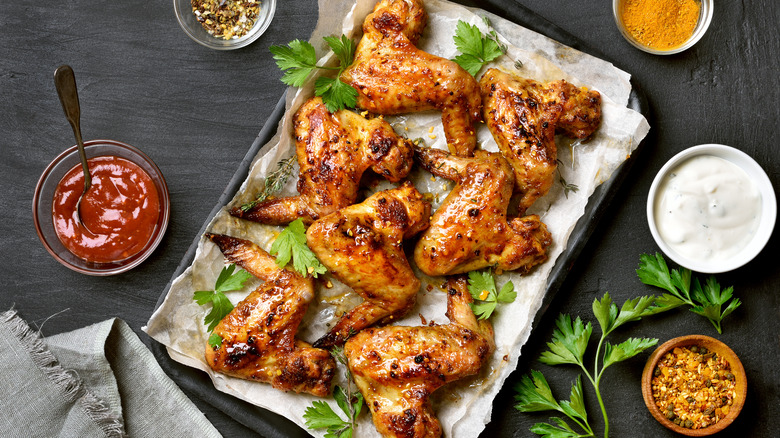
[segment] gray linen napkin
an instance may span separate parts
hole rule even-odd
[[[151,353],[123,320],[112,319],[74,331],[42,339],[13,309],[0,314],[0,437],[179,437],[188,438],[221,436],[206,418],[162,370]]]

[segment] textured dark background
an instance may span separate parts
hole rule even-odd
[[[0,309],[14,308],[45,335],[68,331],[115,316],[126,320],[148,346],[153,342],[141,331],[170,277],[284,90],[267,48],[296,38],[307,39],[316,24],[316,0],[282,1],[266,34],[248,48],[227,52],[212,51],[189,40],[176,23],[171,1],[17,1],[4,3],[0,18],[0,208],[3,212],[0,273],[5,283],[0,296]],[[738,147],[762,164],[776,188],[780,186],[780,148],[775,137],[780,117],[779,5],[775,0],[717,2],[710,30],[696,46],[678,55],[662,57],[641,53],[623,40],[614,24],[610,2],[576,2],[561,0],[491,1],[481,5],[495,13],[550,20],[580,40],[591,51],[632,74],[648,99],[651,131],[633,167],[543,317],[537,322],[517,369],[495,402],[493,417],[484,436],[530,436],[529,426],[548,419],[548,414],[520,414],[512,409],[512,384],[531,369],[543,370],[558,397],[566,397],[577,369],[542,365],[536,360],[552,334],[554,317],[561,311],[593,320],[590,303],[608,290],[619,304],[631,297],[656,292],[638,282],[634,272],[641,253],[657,251],[645,221],[645,201],[652,178],[665,161],[684,148],[703,143],[720,143]],[[38,240],[30,215],[34,185],[47,164],[74,141],[55,94],[52,78],[53,69],[66,62],[75,69],[82,103],[82,127],[85,138],[112,138],[135,145],[152,157],[167,178],[172,201],[170,227],[158,251],[132,272],[109,278],[86,277],[64,268],[48,255]],[[776,233],[759,257],[744,267],[717,277],[723,285],[733,285],[744,305],[724,321],[724,334],[719,336],[706,320],[681,309],[618,329],[611,337],[616,343],[629,336],[657,337],[661,342],[680,335],[697,333],[715,336],[730,345],[742,359],[750,383],[744,412],[721,436],[773,437],[780,412],[780,369],[778,237]],[[649,416],[640,397],[639,381],[646,354],[609,368],[601,384],[613,436],[673,436]],[[226,437],[257,435],[195,394],[187,393]],[[586,385],[586,398],[592,425],[602,431],[601,416],[593,393]],[[277,434],[264,429],[263,435],[306,435],[269,415]],[[542,18],[526,14],[523,5]]]

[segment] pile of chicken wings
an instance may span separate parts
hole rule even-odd
[[[206,361],[216,371],[241,378],[270,383],[275,388],[328,396],[336,367],[328,348],[343,345],[349,368],[370,409],[377,430],[385,437],[441,437],[441,427],[429,403],[431,393],[446,383],[477,373],[495,350],[491,323],[475,319],[464,273],[488,267],[525,273],[544,261],[553,239],[538,215],[525,215],[526,210],[550,189],[557,167],[556,132],[581,139],[590,136],[599,126],[601,115],[600,93],[577,87],[563,80],[542,83],[491,67],[478,80],[452,61],[425,52],[416,47],[428,20],[421,0],[381,0],[365,21],[353,64],[339,78],[358,91],[357,112],[343,109],[330,114],[320,98],[309,99],[294,114],[294,131],[299,168],[298,195],[263,201],[248,211],[230,210],[237,218],[281,226],[301,217],[308,226],[307,245],[331,273],[363,298],[363,303],[344,313],[336,324],[311,346],[295,336],[308,305],[316,296],[312,278],[276,265],[271,256],[254,243],[229,236],[207,234],[228,259],[264,282],[244,299],[214,330],[224,339],[219,347],[206,346]],[[416,268],[428,276],[442,277],[450,324],[414,327],[386,325],[413,309],[420,286],[404,247],[408,247]],[[449,151],[424,147],[398,135],[381,116],[431,110],[440,110]],[[454,188],[431,216],[431,204],[406,178],[415,162],[432,174],[454,182]],[[368,171],[392,182],[402,182],[398,187],[379,192],[358,203],[362,177]],[[500,154],[477,149],[475,123],[485,122],[499,147]],[[516,216],[507,215],[512,197],[519,199]]]

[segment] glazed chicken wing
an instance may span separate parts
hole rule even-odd
[[[481,100],[476,79],[454,62],[419,50],[416,45],[427,23],[427,15],[420,0],[382,0],[365,20],[363,26],[363,36],[357,47],[353,64],[341,74],[341,80],[355,88],[359,93],[357,106],[374,113],[388,115],[439,109],[442,113],[442,121],[448,145],[452,153],[470,157],[477,143],[473,123],[480,120]]]
[[[578,88],[563,80],[545,83],[519,77],[490,68],[479,81],[484,107],[484,119],[505,158],[509,161],[514,169],[516,190],[521,194],[519,209],[522,213],[537,199],[548,192],[554,180],[557,163],[557,149],[554,136],[556,132],[579,138],[587,138],[599,127],[601,117],[600,94],[596,91]]]
[[[430,396],[434,391],[445,384],[477,373],[488,360],[495,349],[492,326],[486,321],[477,321],[469,305],[471,299],[465,278],[449,279],[447,286],[447,313],[450,323],[446,325],[415,327],[389,326],[364,330],[348,340],[344,349],[350,369],[371,413],[377,430],[385,437],[438,437],[442,435],[441,426],[431,407]]]
[[[300,195],[263,201],[246,212],[237,207],[229,211],[232,215],[257,222],[279,225],[289,223],[301,216],[307,224],[354,203],[357,197],[361,176],[369,168],[391,181],[397,182],[408,174],[413,162],[411,142],[397,135],[389,124],[379,118],[367,119],[349,110],[340,110],[333,114],[329,113],[321,99],[317,97],[305,102],[294,116],[297,158],[300,168],[300,175],[297,188]]]
[[[217,244],[227,259],[265,282],[242,301],[215,327],[214,332],[224,340],[218,348],[206,347],[205,357],[208,364],[215,371],[244,379],[269,383],[275,388],[286,391],[304,392],[323,397],[330,393],[330,384],[335,371],[335,362],[327,350],[313,348],[306,342],[295,339],[295,334],[314,293],[312,280],[301,276],[296,272],[278,267],[272,257],[252,242],[224,235],[207,234],[208,238]]]
[[[431,205],[422,199],[422,195],[408,181],[401,187],[376,193],[361,203],[343,209],[313,223],[307,231],[307,243],[318,258],[336,277],[365,299],[362,303],[345,314],[331,330],[313,345],[320,347],[328,347],[341,344],[353,333],[382,320],[388,321],[406,314],[415,304],[420,282],[413,273],[402,247],[402,241],[411,237],[428,226]]]
[[[438,149],[418,147],[416,151],[419,162],[432,174],[455,181],[456,185],[432,217],[430,228],[423,233],[414,250],[414,259],[418,267],[427,275],[434,276],[457,274],[492,266],[505,271],[512,270],[527,271],[547,259],[546,251],[551,242],[551,236],[537,215],[507,219],[507,212],[514,181],[511,167],[500,154],[478,150],[472,158],[454,156]]]

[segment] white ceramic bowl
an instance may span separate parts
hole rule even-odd
[[[734,270],[746,264],[759,254],[770,238],[774,228],[777,214],[777,201],[771,182],[765,172],[756,161],[742,151],[728,146],[716,144],[704,144],[687,149],[679,153],[669,160],[660,170],[656,176],[650,188],[647,203],[647,219],[652,236],[664,254],[678,264],[694,271],[704,273],[719,273]],[[659,186],[670,171],[683,162],[693,157],[701,155],[707,155],[722,158],[740,167],[751,179],[760,193],[761,199],[761,214],[758,227],[753,237],[742,250],[732,257],[722,260],[705,261],[692,259],[674,250],[662,237],[657,227],[655,211],[657,197],[662,196],[659,192]]]

